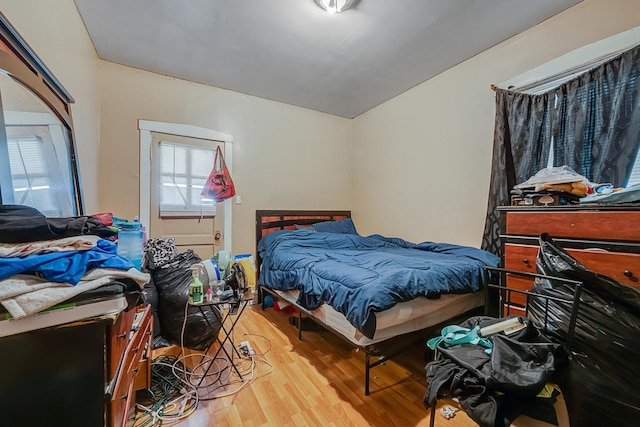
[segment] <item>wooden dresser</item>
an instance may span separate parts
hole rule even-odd
[[[622,283],[632,286],[640,286],[640,205],[604,207],[600,206],[578,207],[501,207],[501,236],[503,263],[503,268],[535,273],[538,248],[538,237],[545,232],[557,243],[587,268],[593,271],[610,277]],[[529,290],[532,285],[532,280],[518,277],[507,277],[506,286],[518,289]],[[525,302],[524,295],[513,294],[511,312],[520,313],[519,306],[523,306]]]
[[[90,318],[4,337],[0,339],[0,360],[4,363],[0,375],[0,426],[10,426],[121,427],[133,425],[136,389],[149,387],[153,332],[150,306],[141,305],[130,310]]]

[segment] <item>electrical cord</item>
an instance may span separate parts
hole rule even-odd
[[[189,371],[176,356],[161,355],[154,359],[151,364],[151,385],[149,391],[151,402],[148,406],[139,403],[135,406],[143,412],[137,416],[134,422],[134,427],[160,426],[166,423],[175,423],[184,419],[191,415],[197,408],[198,401],[197,391],[194,387],[191,391],[186,391],[184,381],[179,377],[175,375],[176,368],[181,371]]]
[[[272,348],[271,340],[261,335],[244,333],[245,336],[254,336],[264,339],[269,346],[264,353],[246,353],[240,352],[242,360],[234,365],[241,378],[237,378],[233,363],[224,357],[214,358],[206,354],[198,353],[185,354],[184,339],[189,304],[186,302],[181,331],[180,344],[181,351],[180,356],[159,356],[152,361],[151,370],[150,404],[144,405],[139,403],[135,405],[141,412],[134,421],[134,427],[155,427],[176,423],[189,417],[197,408],[199,401],[211,400],[231,396],[235,396],[242,390],[259,378],[269,375],[274,370],[273,365],[264,357]],[[198,371],[205,371],[210,364],[214,364],[216,369],[206,374],[207,377],[215,375],[215,379],[202,386],[215,394],[207,397],[200,395],[198,385],[205,374]],[[190,369],[187,366],[187,359],[198,356],[202,359]],[[259,364],[264,364],[270,369],[263,373],[259,373]],[[232,391],[227,389],[238,384]],[[230,341],[234,345],[233,334]],[[216,394],[220,389],[226,390]],[[233,357],[234,348],[230,356]]]

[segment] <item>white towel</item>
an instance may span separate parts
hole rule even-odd
[[[71,298],[83,292],[97,288],[119,278],[131,278],[142,288],[150,279],[149,274],[143,273],[133,267],[127,271],[109,268],[96,268],[87,272],[76,286],[65,283],[51,282],[35,276],[27,275],[16,275],[0,281],[0,302],[14,318],[19,319],[39,312]]]

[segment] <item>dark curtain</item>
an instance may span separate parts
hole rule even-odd
[[[615,186],[625,186],[633,165],[640,141],[640,85],[637,80],[640,69],[640,47],[636,47],[586,73],[567,82],[552,92],[558,101],[553,120],[557,124],[554,128],[554,166],[568,165],[593,183],[611,183]]]
[[[496,89],[496,113],[490,189],[482,248],[496,254],[500,253],[499,235],[500,231],[498,206],[510,204],[509,193],[513,186],[527,179],[547,164],[551,140],[549,123],[550,103],[548,94],[534,96],[498,89]]]
[[[554,166],[568,165],[593,183],[611,183],[617,186],[624,186],[630,174],[640,143],[640,85],[637,78],[640,73],[640,46],[637,46],[544,94],[533,95],[498,89],[496,93],[496,115],[490,189],[482,248],[500,256],[499,225],[499,214],[496,207],[510,204],[509,193],[513,186],[524,181],[547,166],[549,150],[553,139]]]

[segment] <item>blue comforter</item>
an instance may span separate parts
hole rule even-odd
[[[259,283],[272,289],[287,290],[300,289],[297,303],[311,311],[326,302],[344,315],[349,322],[369,338],[373,338],[376,327],[375,313],[390,308],[399,302],[411,300],[420,296],[435,298],[444,293],[467,293],[481,290],[483,265],[497,266],[500,259],[491,253],[475,248],[450,244],[427,242],[416,244],[397,238],[388,238],[378,235],[364,237],[359,235],[315,232],[303,230],[272,232],[261,239],[258,248],[262,261]]]

